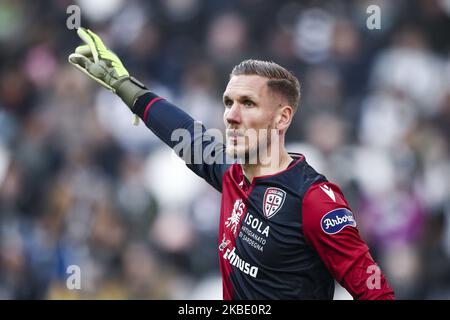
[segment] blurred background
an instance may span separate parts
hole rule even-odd
[[[132,127],[132,115],[117,97],[97,85],[67,63],[67,57],[80,42],[75,31],[66,27],[67,7],[73,3],[81,8],[81,24],[97,32],[120,57],[131,74],[211,128],[223,128],[221,97],[232,67],[246,58],[273,60],[294,72],[302,83],[301,106],[288,133],[288,151],[304,153],[310,164],[341,186],[355,213],[361,233],[400,299],[450,299],[450,0],[381,1],[207,0],[134,0],[24,1],[0,0],[0,299],[222,299],[217,251],[217,233],[221,195],[194,175],[145,126]],[[368,30],[366,9],[371,3],[381,7],[381,30]],[[69,290],[66,286],[68,265],[78,265],[81,269],[81,290]],[[336,299],[350,298],[343,288],[336,288]]]

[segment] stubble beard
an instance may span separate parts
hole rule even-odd
[[[230,147],[229,143],[227,149],[228,156],[242,164],[246,165],[259,163],[259,156],[264,152],[268,150],[271,152],[276,152],[275,150],[271,150],[270,148],[272,144],[272,129],[275,129],[269,124],[268,127],[264,129],[258,129],[256,136],[256,146],[250,149],[253,144],[248,140],[253,137],[246,134],[241,137],[241,141],[238,139],[237,143]],[[259,139],[260,131],[262,130],[266,131],[263,139]],[[245,144],[245,150],[239,150],[241,144]]]

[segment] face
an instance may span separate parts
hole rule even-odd
[[[226,138],[227,152],[230,156],[241,159],[249,159],[263,148],[268,148],[271,143],[271,129],[275,129],[276,125],[280,102],[270,91],[267,85],[267,78],[256,75],[240,75],[238,76],[232,76],[227,86],[223,96],[224,110],[224,120],[226,127]]]

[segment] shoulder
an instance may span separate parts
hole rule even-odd
[[[339,186],[331,182],[325,181],[318,181],[309,186],[310,187],[306,191],[303,198],[303,205],[310,206],[310,205],[319,204],[328,208],[334,208],[343,206],[347,208],[348,204]]]
[[[290,173],[294,186],[302,199],[309,189],[315,184],[328,181],[325,176],[318,172],[308,163],[303,155],[298,154],[297,158],[290,171]]]
[[[336,184],[329,182],[319,182],[314,184],[308,189],[303,198],[302,205],[302,218],[305,229],[308,229],[312,231],[316,230],[325,235],[334,235],[339,233],[346,228],[356,228],[356,223],[352,211],[341,190]]]

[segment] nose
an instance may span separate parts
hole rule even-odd
[[[226,121],[228,124],[239,124],[241,121],[241,117],[239,105],[238,103],[234,103],[229,109],[225,111],[225,115]]]

